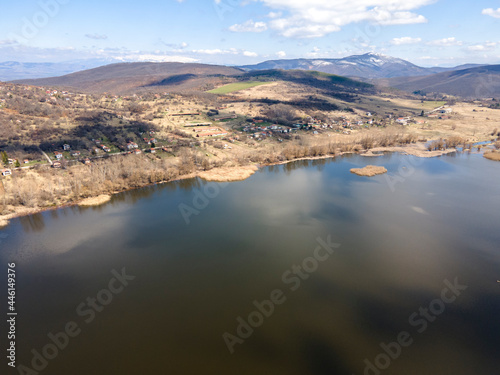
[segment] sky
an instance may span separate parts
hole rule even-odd
[[[126,61],[174,61],[234,65],[252,64],[272,59],[315,58],[339,58],[351,55],[374,52],[401,58],[422,66],[452,66],[468,63],[483,63],[500,64],[500,1],[495,0],[212,0],[24,0],[20,1],[3,1],[0,17],[0,61],[41,62],[57,62],[96,59]]]

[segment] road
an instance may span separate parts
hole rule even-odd
[[[52,160],[50,158],[45,152],[40,149],[41,152],[44,156],[49,162],[52,166],[53,163]]]

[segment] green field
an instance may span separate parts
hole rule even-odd
[[[422,103],[422,107],[425,108],[432,109],[437,108],[443,106],[448,102],[444,101],[424,101],[424,103]]]
[[[254,87],[267,84],[271,83],[269,82],[262,82],[252,81],[250,82],[239,82],[225,85],[216,89],[208,91],[208,93],[217,94],[226,94]]]

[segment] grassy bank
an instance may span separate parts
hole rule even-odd
[[[252,81],[250,82],[239,82],[225,85],[216,89],[208,91],[208,93],[215,94],[219,94],[223,95],[255,87],[269,84],[269,82],[262,82]]]

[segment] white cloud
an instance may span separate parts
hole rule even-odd
[[[308,38],[322,37],[330,33],[338,31],[345,25],[366,21],[382,25],[396,25],[422,23],[427,22],[426,18],[412,11],[432,3],[437,0],[344,0],[340,1],[324,0],[251,0],[260,2],[273,10],[268,16],[273,19],[267,25],[285,37]],[[281,16],[278,12],[282,12]]]
[[[495,42],[485,42],[487,43],[474,45],[468,47],[467,49],[470,51],[490,51],[494,49],[496,47],[497,43]]]
[[[482,13],[483,15],[487,15],[491,16],[495,18],[500,18],[500,8],[496,9],[496,10],[492,8],[486,8],[488,9],[483,9]]]
[[[421,38],[403,37],[399,38],[396,38],[392,39],[391,44],[395,45],[399,45],[416,44],[421,42],[422,40]]]
[[[285,51],[279,51],[275,54],[280,58],[285,58],[287,55]]]
[[[227,49],[203,49],[190,51],[195,54],[208,55],[241,55],[247,57],[257,57],[258,55],[257,53],[249,51],[237,49],[235,48],[231,48]]]
[[[200,61],[197,59],[184,56],[161,55],[149,54],[128,54],[130,55],[118,56],[113,57],[118,60],[125,61],[149,62],[173,62],[192,63]]]
[[[267,16],[267,17],[272,18],[277,18],[282,16],[282,12],[270,12]]]
[[[233,53],[233,52],[229,50],[213,49],[201,49],[199,50],[193,50],[192,52],[200,54],[213,55],[224,54],[228,54]]]
[[[229,30],[233,32],[258,32],[256,33],[262,32],[267,30],[267,24],[264,22],[254,22],[253,20],[249,20],[242,24],[236,24],[229,27]]]
[[[436,40],[427,43],[430,45],[439,46],[459,46],[463,45],[463,42],[461,41],[456,40],[456,38],[454,37],[451,37],[447,38]]]

